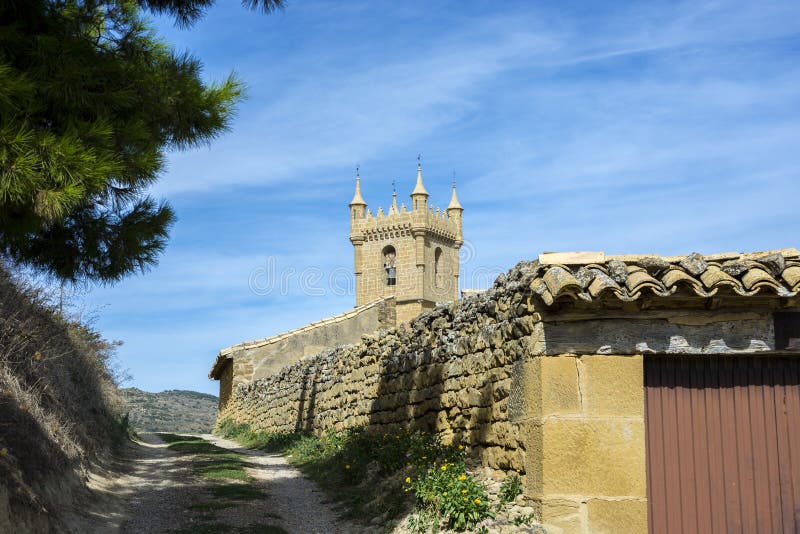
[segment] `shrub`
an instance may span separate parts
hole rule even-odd
[[[466,470],[463,458],[458,458],[454,461],[434,462],[418,472],[415,477],[407,477],[406,481],[422,506],[440,513],[447,521],[450,527],[458,531],[471,528],[484,518],[493,516],[489,506],[489,499],[484,486],[476,481]]]

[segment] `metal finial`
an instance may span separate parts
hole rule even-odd
[[[357,164],[356,169],[356,176],[359,177],[360,177],[360,164]]]
[[[456,186],[456,173],[457,172],[453,171],[453,179],[452,184],[455,189]]]
[[[392,183],[393,189],[393,193],[396,193],[396,180],[393,179]]]

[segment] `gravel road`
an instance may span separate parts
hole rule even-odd
[[[255,529],[273,525],[293,534],[320,533],[343,534],[361,530],[339,522],[319,489],[281,456],[242,448],[237,443],[210,435],[200,436],[216,445],[247,456],[247,472],[254,480],[250,483],[267,494],[266,498],[230,501],[216,499],[210,492],[210,487],[220,481],[210,482],[195,475],[191,467],[196,455],[176,453],[168,448],[158,434],[142,434],[137,457],[132,459],[131,472],[116,479],[111,490],[129,502],[123,515],[126,519],[102,525],[94,523],[92,531],[119,532],[126,534],[183,532],[236,532],[240,529]]]

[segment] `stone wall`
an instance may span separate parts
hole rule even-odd
[[[326,351],[283,368],[278,374],[237,386],[221,415],[266,431],[321,431],[366,426],[379,430],[401,426],[438,432],[445,442],[459,441],[484,465],[499,470],[519,469],[523,473],[525,494],[535,501],[538,518],[564,532],[644,532],[647,526],[643,360],[661,354],[777,354],[773,315],[780,310],[800,310],[797,289],[751,296],[714,291],[713,298],[677,287],[666,297],[657,295],[623,299],[616,293],[592,300],[574,299],[545,302],[536,294],[536,283],[542,280],[543,266],[524,262],[499,279],[489,291],[428,311],[409,324],[363,336],[360,343]]]
[[[317,354],[328,348],[359,341],[362,334],[376,331],[396,324],[395,300],[392,296],[356,308],[342,314],[315,322],[298,329],[267,338],[238,344],[220,351],[215,364],[209,376],[220,381],[220,408],[224,407],[230,397],[233,390],[238,384],[251,381],[276,374],[283,368],[300,360]]]
[[[237,386],[228,404],[219,415],[248,423],[261,430],[282,431],[340,429],[359,426],[383,428],[399,425],[439,432],[445,441],[462,440],[484,464],[496,469],[523,469],[524,444],[520,442],[517,426],[508,420],[508,400],[517,364],[532,348],[536,334],[534,318],[520,293],[511,285],[497,288],[485,294],[435,308],[411,323],[363,337],[361,343],[326,351],[317,356],[288,366],[275,375]]]

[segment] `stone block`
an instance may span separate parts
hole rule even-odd
[[[638,534],[647,532],[647,504],[645,500],[613,500],[591,499],[587,501],[588,515],[588,531],[594,534]]]
[[[576,358],[572,356],[559,356],[555,357],[543,356],[524,363],[520,383],[522,389],[524,417],[543,417],[551,415],[576,414],[581,410],[580,392],[578,386],[578,376]]]
[[[534,506],[535,514],[540,522],[548,525],[554,527],[556,531],[565,534],[584,534],[580,513],[580,502],[563,499],[549,499],[536,503]]]
[[[523,468],[527,474],[524,480],[524,493],[530,497],[538,497],[542,496],[543,483],[542,461],[543,457],[542,426],[541,422],[537,420],[529,420],[518,424],[518,433],[520,441],[524,447],[525,451]]]
[[[541,451],[528,451],[529,454],[541,454],[542,494],[567,494],[614,497],[646,497],[644,421],[617,419],[606,420],[570,418],[548,420],[541,427]]]
[[[584,356],[580,358],[581,372],[581,385],[583,394],[585,414],[593,415],[633,416],[644,417],[644,400],[643,359],[642,355],[626,356],[596,355],[598,356]]]

